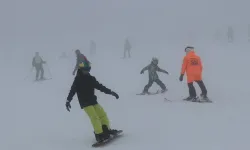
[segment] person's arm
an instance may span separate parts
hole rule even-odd
[[[119,95],[110,89],[106,87],[97,81],[95,77],[93,77],[94,85],[95,83],[95,88],[100,91],[105,93],[106,94],[112,95],[112,96],[116,97],[117,100],[119,97]]]
[[[162,69],[161,68],[157,66],[157,71],[162,72],[168,74],[169,74],[166,70]]]
[[[72,85],[69,93],[67,99],[68,102],[71,102],[76,92],[76,88],[77,78],[76,76],[75,78]]]
[[[144,72],[144,71],[148,70],[150,65],[149,65],[145,67],[141,70],[141,72],[139,73],[143,74]]]

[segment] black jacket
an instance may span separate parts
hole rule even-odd
[[[67,99],[70,103],[76,92],[81,108],[83,108],[92,105],[98,104],[96,94],[95,96],[94,90],[97,89],[107,94],[112,94],[112,91],[101,84],[97,81],[95,77],[90,75],[91,74],[83,74],[79,69],[71,87],[71,89],[68,95]]]

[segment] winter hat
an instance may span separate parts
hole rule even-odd
[[[82,62],[78,65],[80,70],[90,72],[91,68],[91,67],[90,63],[89,63],[85,61],[83,62]]]

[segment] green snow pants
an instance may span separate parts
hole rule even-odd
[[[102,125],[106,125],[109,129],[110,127],[109,120],[106,113],[100,104],[95,104],[97,105],[93,105],[86,107],[83,108],[86,113],[90,119],[91,122],[94,129],[94,132],[97,134],[99,134],[103,132]]]

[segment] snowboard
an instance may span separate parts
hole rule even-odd
[[[115,135],[110,135],[110,138],[107,139],[101,142],[97,142],[93,144],[92,143],[92,147],[99,147],[107,145],[109,143],[119,137],[120,137],[123,132],[123,130],[119,130]]]

